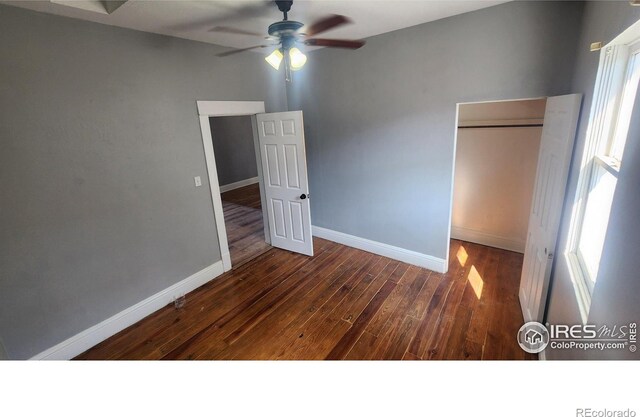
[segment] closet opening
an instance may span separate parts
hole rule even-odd
[[[536,99],[459,104],[458,115],[451,225],[451,239],[518,253],[524,253],[544,119],[546,98]]]
[[[534,321],[542,322],[544,315],[566,186],[582,99],[582,94],[569,94],[538,99],[458,104],[456,126],[449,249],[450,267],[459,269],[459,274],[467,277],[478,299],[486,303],[519,303],[525,322]],[[508,295],[518,293],[518,300]]]
[[[536,179],[547,98],[458,104],[454,161],[449,252],[450,266],[469,281],[475,297],[485,303],[513,303],[517,309],[518,299],[505,298],[505,294],[518,294],[527,238],[531,207]]]

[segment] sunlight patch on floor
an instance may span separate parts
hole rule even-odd
[[[481,276],[473,265],[470,270],[467,278],[476,296],[480,301],[484,284],[483,280]]]
[[[457,252],[456,256],[459,263],[461,267],[464,267],[468,258],[468,254],[463,246],[460,246]]]

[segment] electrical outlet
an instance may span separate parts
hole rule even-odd
[[[201,177],[199,176],[195,176],[197,177],[194,177],[195,186],[198,187],[200,187],[202,184]]]

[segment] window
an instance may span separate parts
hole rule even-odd
[[[612,204],[620,168],[623,162],[623,153],[640,78],[640,21],[620,36],[624,41],[614,41],[602,50],[590,117],[587,137],[573,213],[569,243],[566,253],[572,275],[580,297],[583,320],[588,316],[592,293],[598,274]],[[636,36],[629,40],[629,31]]]
[[[622,157],[626,140],[640,73],[640,43],[637,43],[629,56],[627,73],[620,93],[621,97],[617,111],[613,132],[602,152],[595,154],[589,164],[590,178],[585,207],[580,229],[576,251],[587,286],[591,292],[596,281],[613,198],[617,182],[618,173],[622,162]]]

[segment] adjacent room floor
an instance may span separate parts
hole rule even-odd
[[[188,294],[185,307],[177,309],[170,305],[82,354],[79,359],[535,359],[520,349],[516,341],[516,334],[522,322],[517,292],[522,262],[521,254],[455,240],[451,242],[450,272],[441,274],[331,242],[314,238],[315,257],[309,257],[274,248]]]
[[[259,184],[253,184],[248,186],[229,191],[221,194],[222,201],[232,267],[237,268],[246,262],[272,248],[265,242],[263,218],[260,197]]]

